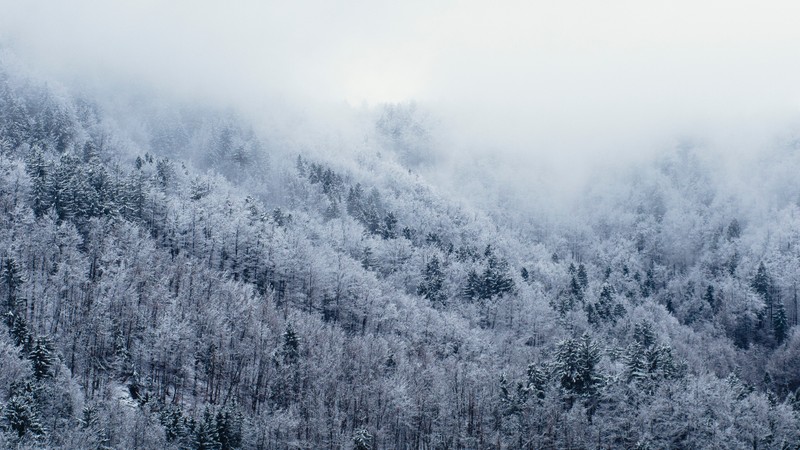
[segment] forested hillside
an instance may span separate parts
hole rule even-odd
[[[15,65],[0,66],[0,288],[3,322],[0,338],[0,446],[5,448],[384,449],[699,448],[799,448],[800,436],[800,342],[797,286],[800,276],[800,159],[797,141],[783,140],[752,165],[751,173],[775,176],[749,197],[727,186],[724,171],[689,145],[678,146],[620,176],[599,177],[565,218],[529,217],[529,230],[505,220],[504,210],[483,210],[426,181],[414,169],[435,162],[434,143],[416,107],[392,105],[377,113],[354,149],[349,140],[323,139],[313,143],[261,127],[229,111],[144,98],[112,110],[109,101],[37,79]]]

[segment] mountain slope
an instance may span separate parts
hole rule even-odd
[[[334,151],[350,142],[321,141],[322,151],[302,151],[289,136],[259,132],[243,118],[213,109],[160,104],[131,105],[126,122],[99,100],[61,90],[7,66],[0,77],[0,173],[2,297],[8,333],[0,333],[4,444],[11,447],[214,448],[531,448],[779,446],[800,441],[795,390],[800,387],[796,306],[791,304],[796,269],[796,202],[781,203],[768,213],[780,223],[735,220],[740,207],[725,207],[706,167],[679,150],[607,195],[601,188],[573,220],[534,241],[469,205],[457,202],[401,165],[404,142],[385,142],[386,120],[406,120],[402,114],[384,116],[360,149],[349,153]],[[788,151],[780,161],[792,164],[798,157]]]

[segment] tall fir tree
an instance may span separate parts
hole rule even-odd
[[[296,362],[299,357],[300,338],[291,325],[287,325],[285,332],[283,334],[283,344],[282,353],[286,362],[291,363]]]
[[[584,396],[591,396],[596,392],[602,380],[601,375],[597,367],[600,361],[600,350],[596,343],[586,333],[580,337],[568,339],[559,343],[557,347],[553,365],[554,374],[563,389],[571,395]]]
[[[417,294],[422,296],[435,305],[444,305],[446,298],[446,294],[444,291],[444,275],[441,269],[439,260],[437,256],[433,256],[429,262],[427,263],[423,272],[423,279],[417,290]]]
[[[33,372],[35,379],[40,380],[52,376],[52,371],[55,361],[55,357],[53,353],[53,347],[49,338],[43,337],[36,338],[36,340],[29,354],[29,358],[33,365]]]
[[[6,311],[4,312],[16,313],[17,305],[17,292],[24,281],[22,270],[17,262],[14,258],[5,258],[0,276],[6,289]]]

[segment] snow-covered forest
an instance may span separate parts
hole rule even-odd
[[[703,139],[679,139],[634,161],[592,170],[572,196],[535,183],[507,188],[505,161],[448,156],[440,118],[421,104],[406,101],[361,107],[327,128],[296,119],[258,121],[251,112],[165,95],[142,84],[114,94],[37,73],[4,49],[0,61],[0,448],[170,449],[526,449],[799,448],[800,442],[800,135],[798,126],[760,141],[760,148],[732,157]]]
[[[88,98],[70,95],[9,67],[3,67],[0,91],[2,294],[6,333],[0,333],[3,446],[85,448],[720,448],[783,447],[800,442],[800,335],[797,331],[800,231],[800,154],[795,140],[779,146],[754,171],[786,175],[765,183],[765,207],[755,210],[716,179],[715,166],[685,146],[678,146],[614,184],[593,189],[568,223],[517,230],[439,192],[401,164],[415,108],[399,105],[378,113],[368,141],[352,160],[337,161],[298,150],[278,136],[259,136],[248,123],[227,112],[140,104],[138,129],[127,130]]]

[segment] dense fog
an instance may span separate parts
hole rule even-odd
[[[800,97],[800,62],[796,57],[800,34],[792,18],[800,12],[794,2],[672,2],[668,5],[635,5],[620,0],[602,4],[569,0],[552,6],[543,2],[402,2],[298,2],[292,3],[245,1],[232,6],[210,1],[175,2],[133,1],[111,4],[83,0],[75,2],[5,2],[0,36],[25,60],[38,69],[84,86],[113,85],[115,90],[133,84],[156,88],[160,95],[174,95],[254,112],[254,122],[262,122],[267,112],[272,116],[299,116],[325,127],[336,116],[335,130],[346,127],[341,118],[386,103],[414,102],[431,114],[440,145],[426,149],[456,161],[486,158],[515,171],[502,173],[513,180],[546,179],[547,186],[560,185],[570,189],[608,162],[628,163],[684,140],[711,141],[721,155],[757,150],[760,144],[795,121]]]

